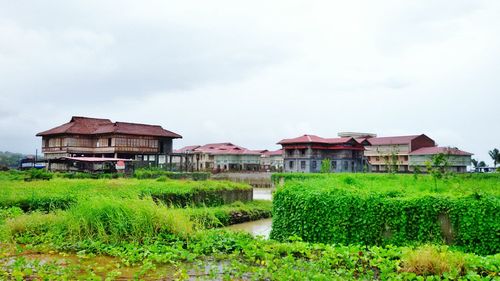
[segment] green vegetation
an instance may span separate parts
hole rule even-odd
[[[500,252],[500,222],[497,215],[500,211],[500,177],[496,175],[470,175],[451,178],[445,181],[435,190],[432,176],[423,176],[416,180],[410,175],[393,175],[338,174],[320,178],[314,177],[308,180],[287,180],[284,187],[278,189],[274,197],[272,238],[283,241],[294,235],[311,242],[374,245],[404,245],[430,242],[440,244],[444,242],[458,246],[464,250],[482,254],[492,254]]]
[[[323,173],[330,173],[331,171],[331,164],[329,160],[327,159],[323,159],[321,163],[321,167],[320,172]]]
[[[172,172],[161,169],[149,168],[147,169],[137,169],[134,173],[134,177],[140,179],[154,179],[162,177],[162,178],[177,179],[191,179],[196,181],[199,180],[206,180],[210,178],[210,173],[206,172]]]
[[[298,235],[283,236],[282,242],[252,237],[248,234],[231,232],[215,228],[254,219],[269,217],[271,213],[271,202],[262,201],[209,204],[177,204],[159,197],[173,195],[183,199],[185,194],[195,194],[204,197],[210,197],[211,192],[232,191],[248,191],[249,185],[220,181],[197,181],[173,180],[163,177],[156,179],[71,179],[56,177],[49,181],[23,181],[24,175],[8,172],[0,174],[0,280],[155,280],[169,278],[175,280],[199,279],[206,280],[438,280],[492,280],[500,277],[500,254],[485,256],[461,252],[459,248],[435,245],[378,246],[304,243]],[[278,205],[293,197],[283,197],[283,192],[292,191],[300,185],[310,188],[300,199],[309,202],[310,194],[324,195],[332,182],[338,187],[330,194],[339,194],[340,204],[345,196],[353,196],[353,205],[380,192],[379,198],[401,199],[402,203],[431,194],[438,198],[462,200],[461,192],[479,202],[469,210],[478,216],[469,221],[481,233],[483,217],[489,217],[489,211],[484,215],[477,213],[483,200],[497,199],[498,177],[487,175],[448,179],[439,185],[438,194],[433,193],[433,179],[428,176],[420,176],[417,181],[425,185],[413,184],[413,176],[402,177],[389,175],[322,175],[318,177],[300,175],[300,180],[287,179],[285,187],[280,187],[276,195],[275,213]],[[320,197],[310,215],[320,223],[329,217],[318,218],[323,202]],[[318,227],[311,219],[296,224]],[[375,210],[366,203],[367,216],[374,216]],[[461,189],[454,193],[445,189],[451,186]],[[413,220],[419,223],[427,221],[420,217]]]
[[[16,236],[17,247],[11,244],[2,245],[0,255],[14,262],[3,264],[0,274],[3,278],[33,279],[38,277],[52,280],[69,279],[113,280],[120,278],[157,280],[160,276],[170,276],[178,280],[186,280],[190,278],[209,280],[219,279],[227,280],[381,280],[486,280],[497,278],[500,267],[500,255],[483,257],[472,254],[466,254],[440,246],[404,247],[369,247],[353,245],[347,246],[304,243],[296,240],[283,243],[252,238],[249,234],[234,233],[218,230],[203,230],[186,236],[180,235],[160,235],[151,240],[123,241],[116,243],[105,243],[99,240],[63,241],[50,234]],[[45,263],[39,262],[47,259],[51,261]]]
[[[494,149],[488,152],[494,163],[494,166],[495,168],[498,162],[499,164],[500,160],[500,151],[496,148],[494,148]]]
[[[226,191],[237,192],[251,192],[251,187],[244,184],[221,181],[198,181],[158,180],[116,179],[84,179],[76,180],[59,178],[48,181],[37,181],[27,182],[12,180],[0,180],[1,191],[0,198],[0,208],[18,207],[26,211],[33,211],[37,210],[46,212],[58,209],[66,209],[78,201],[83,200],[88,200],[97,196],[119,199],[139,199],[149,196],[161,195],[165,198],[169,198],[168,204],[183,206],[189,205],[188,198],[201,198],[200,194],[206,195],[209,200]],[[205,201],[200,200],[193,203],[200,205],[206,203],[212,206],[223,204],[220,200]],[[0,179],[18,177],[5,173],[0,173]]]
[[[23,157],[24,159],[25,155],[18,153],[14,153],[6,151],[4,152],[0,151],[0,167],[18,168],[17,167],[19,166],[19,162]]]

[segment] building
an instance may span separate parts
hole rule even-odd
[[[278,144],[282,145],[284,161],[284,172],[297,172],[312,173],[321,171],[321,164],[324,159],[330,160],[330,166],[331,172],[359,172],[363,171],[366,163],[363,153],[365,149],[363,145],[351,137],[339,138],[324,138],[313,135],[305,135],[295,138],[281,140]]]
[[[448,163],[448,169],[453,172],[463,173],[467,172],[467,168],[471,163],[471,157],[473,154],[458,149],[458,148],[443,147],[434,147],[425,147],[409,152],[409,165],[411,170],[418,166],[422,172],[426,170],[426,162],[431,162],[434,155],[440,154],[444,154]]]
[[[366,144],[365,148],[366,150],[364,154],[367,158],[372,172],[387,172],[389,166],[393,166],[396,172],[401,172],[403,173],[411,171],[409,160],[410,152],[426,147],[435,147],[435,141],[424,134],[419,135],[398,136],[386,137],[376,137],[360,138],[357,140]]]
[[[265,150],[261,152],[261,160],[260,164],[261,168],[263,171],[267,171],[278,172],[283,171],[283,150],[281,149],[277,149],[279,150],[271,151]]]
[[[218,172],[225,171],[256,171],[260,170],[260,164],[261,152],[252,150],[230,143],[214,143],[201,146],[197,145],[184,147],[175,151],[175,153],[184,155],[178,163],[181,167],[185,166],[189,167],[185,170],[201,170]]]
[[[372,172],[387,172],[389,168],[396,172],[405,173],[414,171],[415,167],[419,167],[420,171],[425,171],[425,163],[432,160],[433,157],[441,153],[447,156],[450,170],[456,172],[466,172],[471,162],[471,153],[460,150],[456,148],[440,147],[436,145],[435,141],[424,134],[416,135],[399,136],[379,137],[375,134],[346,132],[338,134],[343,137],[350,136],[356,138],[357,141],[365,145],[365,150],[364,154],[367,158]]]
[[[182,138],[179,134],[163,129],[160,125],[154,125],[120,122],[113,122],[108,119],[102,119],[74,116],[69,122],[46,131],[41,132],[36,135],[42,137],[42,151],[50,169],[57,170],[69,170],[69,165],[80,160],[86,159],[85,163],[98,162],[101,166],[103,161],[92,160],[92,158],[106,158],[108,163],[128,162],[132,159],[136,165],[158,166],[165,165],[172,150],[173,139]]]

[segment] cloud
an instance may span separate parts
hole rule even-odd
[[[488,160],[487,151],[498,145],[499,133],[488,120],[495,120],[499,101],[500,43],[499,2],[495,1],[266,1],[238,2],[221,0],[208,2],[190,1],[60,1],[49,4],[44,1],[7,1],[0,6],[0,150],[31,151],[39,145],[33,134],[68,121],[72,115],[105,117],[115,120],[159,124],[184,136],[175,146],[230,141],[251,148],[273,148],[280,139],[308,133],[332,137],[340,131],[367,131],[384,135],[426,133],[441,144],[456,146],[474,153],[480,160]]]

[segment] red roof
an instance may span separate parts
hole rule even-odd
[[[284,139],[277,143],[280,144],[288,144],[309,143],[313,143],[332,144],[341,144],[349,142],[350,140],[354,140],[355,141],[352,137],[336,138],[324,138],[313,135],[306,135],[308,134],[295,138],[289,139]]]
[[[172,138],[182,138],[182,136],[170,131],[164,129],[158,125],[139,124],[135,123],[117,122],[113,123],[108,119],[102,119],[83,117],[72,117],[70,122],[46,131],[38,133],[37,136],[55,135],[64,134],[80,134],[87,135],[110,134],[122,134],[135,135],[152,136]]]
[[[460,155],[469,156],[474,154],[467,152],[457,149],[459,148],[443,147],[439,147],[435,146],[437,147],[424,147],[416,150],[409,153],[411,155],[432,155],[441,153],[445,154],[454,155]]]
[[[200,145],[194,145],[190,146],[186,146],[179,149],[174,150],[174,153],[179,153],[194,152],[195,149],[200,147]]]
[[[249,149],[229,143],[214,143],[212,144],[208,144],[201,146],[188,146],[177,150],[174,152],[180,153],[184,153],[188,151],[194,153],[199,152],[199,153],[223,155],[259,155],[262,153],[259,151],[249,150]]]
[[[403,136],[383,137],[375,137],[367,139],[370,144],[374,145],[383,145],[404,144],[408,144],[414,139],[422,135],[409,135],[407,136]]]

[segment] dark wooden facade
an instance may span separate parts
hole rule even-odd
[[[36,135],[42,137],[42,151],[47,160],[56,159],[60,159],[64,157],[101,157],[131,159],[135,160],[139,166],[166,165],[168,161],[168,157],[172,152],[173,139],[182,137],[178,134],[165,130],[162,127],[153,125],[117,122],[113,123],[107,119],[101,119],[81,117],[73,117],[70,122]],[[56,165],[53,169],[65,169]]]

